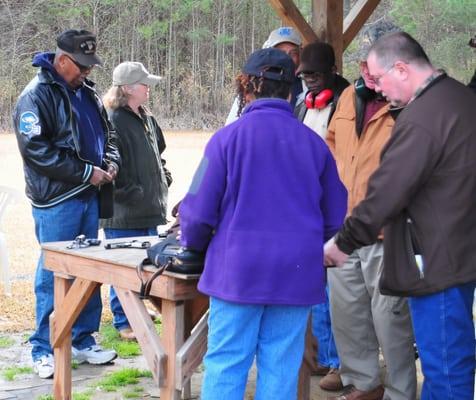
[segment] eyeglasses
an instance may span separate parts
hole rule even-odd
[[[71,57],[65,54],[65,55],[70,61],[74,63],[74,65],[78,68],[81,73],[84,73],[90,71],[95,66],[84,66],[80,64]]]
[[[394,69],[395,65],[394,63],[392,66],[379,76],[378,77],[374,76],[371,75],[370,77],[376,85],[380,86],[380,80],[387,74],[392,70]]]

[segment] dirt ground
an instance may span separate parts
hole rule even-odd
[[[35,238],[30,206],[24,194],[24,183],[22,165],[14,135],[0,134],[0,185],[8,186],[17,189],[22,196],[21,200],[9,207],[2,223],[1,227],[6,236],[9,254],[12,294],[8,296],[4,293],[3,282],[0,286],[0,336],[12,338],[14,344],[0,351],[0,372],[6,368],[15,365],[20,366],[31,365],[29,345],[26,341],[34,326],[34,304],[33,287],[34,273],[39,253],[39,248]],[[172,171],[174,182],[170,189],[169,200],[170,208],[185,194],[206,143],[211,136],[211,132],[165,132],[168,147],[164,156],[167,161],[167,167]],[[0,376],[0,399],[37,399],[38,396],[51,393],[52,380],[42,380],[32,373],[19,376],[11,382]],[[92,366],[82,365],[73,371],[73,388],[76,394],[93,387],[98,378],[111,371],[117,370],[126,366],[142,369],[148,369],[143,357],[139,356],[131,359],[118,359],[109,366]],[[143,378],[140,385],[145,389],[141,398],[151,398],[158,397],[158,390],[151,378]],[[311,400],[325,400],[329,394],[319,389],[318,384],[320,378],[314,376],[311,381]],[[92,399],[123,399],[126,395],[122,392],[107,393],[95,390]],[[192,397],[198,398],[202,372],[197,372],[192,379]],[[247,399],[252,399],[256,374],[254,370],[250,373],[250,380],[247,390]],[[110,320],[110,311],[108,305],[106,290],[103,290],[105,302],[103,321]]]

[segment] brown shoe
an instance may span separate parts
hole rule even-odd
[[[319,385],[321,389],[329,391],[336,391],[341,390],[344,388],[338,369],[332,368],[331,368],[327,374],[320,380]]]
[[[384,389],[381,385],[369,391],[362,391],[357,389],[353,386],[349,384],[341,395],[337,396],[328,397],[328,400],[382,400],[384,393]]]
[[[122,340],[128,341],[132,341],[136,340],[136,337],[132,329],[130,328],[125,328],[121,330],[120,329],[119,334]]]
[[[331,369],[330,367],[326,367],[319,364],[317,364],[311,371],[311,375],[316,376],[324,376],[328,374]]]

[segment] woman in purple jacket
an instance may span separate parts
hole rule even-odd
[[[291,85],[294,79],[294,63],[284,52],[272,48],[259,50],[251,55],[236,80],[242,105],[246,105],[241,117],[235,122],[218,131],[209,142],[189,190],[180,207],[182,245],[197,250],[207,250],[205,268],[199,283],[199,290],[210,296],[208,348],[204,361],[205,371],[201,400],[243,400],[248,372],[255,357],[258,371],[255,399],[289,400],[297,397],[298,372],[303,358],[305,331],[311,305],[324,301],[325,276],[323,266],[323,243],[334,235],[343,222],[347,200],[346,191],[338,177],[335,163],[324,141],[295,118],[288,102]]]

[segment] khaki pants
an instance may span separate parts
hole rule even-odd
[[[413,344],[414,339],[408,305],[405,298],[381,295],[377,286],[383,265],[383,244],[380,242],[373,245],[364,247],[353,252],[342,267],[328,269],[328,276],[330,291],[331,319],[337,349],[341,364],[341,375],[344,385],[352,384],[359,390],[371,390],[381,384],[379,361],[379,348],[381,348],[386,363],[385,394],[384,399],[399,400],[412,400],[416,398],[416,373]]]

